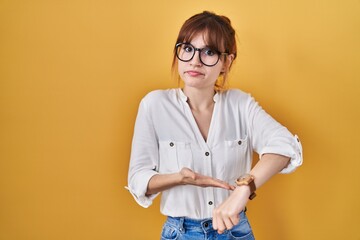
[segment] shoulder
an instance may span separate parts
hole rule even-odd
[[[252,99],[251,95],[239,89],[230,89],[221,93],[222,98],[226,101],[232,103],[243,103],[247,102]]]
[[[176,98],[176,89],[166,89],[164,90],[154,90],[148,93],[143,97],[142,102],[151,105],[156,104],[160,104],[162,103],[171,101],[175,96]]]

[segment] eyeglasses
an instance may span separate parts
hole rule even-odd
[[[200,62],[206,66],[210,66],[208,67],[214,66],[219,62],[220,56],[229,54],[227,53],[222,53],[216,50],[207,47],[203,48],[196,48],[192,45],[189,43],[177,43],[175,47],[176,49],[176,55],[178,59],[184,62],[188,62],[192,60],[194,56],[196,51],[199,51],[199,56]]]

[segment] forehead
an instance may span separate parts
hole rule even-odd
[[[205,46],[213,48],[219,50],[223,50],[223,42],[219,36],[210,30],[206,29],[202,29],[204,30],[196,30],[184,36],[183,42],[187,42],[197,46],[195,47],[203,47]]]
[[[187,42],[202,41],[206,44],[208,44],[209,40],[209,36],[208,31],[204,30],[198,30],[189,33],[184,36],[184,41]]]
[[[197,34],[193,36],[192,37],[192,38],[185,42],[188,42],[195,46],[196,47],[200,48],[203,47],[208,46],[207,41],[207,40],[204,34],[200,33]]]

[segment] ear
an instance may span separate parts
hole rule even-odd
[[[233,60],[234,60],[234,54],[230,54],[226,56],[226,61],[221,70],[221,72],[223,72],[228,71],[231,65]]]

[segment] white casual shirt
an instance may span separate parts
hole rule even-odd
[[[266,153],[280,154],[292,158],[287,166],[280,173],[290,173],[302,164],[302,148],[298,137],[293,135],[283,126],[266,113],[250,95],[238,90],[229,90],[215,94],[213,99],[215,103],[207,140],[205,141],[198,127],[187,102],[187,98],[181,89],[170,89],[150,92],[142,99],[139,108],[134,131],[128,178],[128,189],[139,205],[146,207],[150,206],[157,195],[145,196],[150,178],[156,174],[173,173],[179,172],[184,166],[198,173],[220,179],[231,184],[241,175],[251,170],[253,150],[258,153],[261,161],[261,156]],[[162,192],[161,205],[162,214],[175,217],[183,216],[196,219],[208,218],[212,216],[212,210],[226,199],[232,191],[219,188],[209,187],[205,188],[189,185],[180,185]]]

